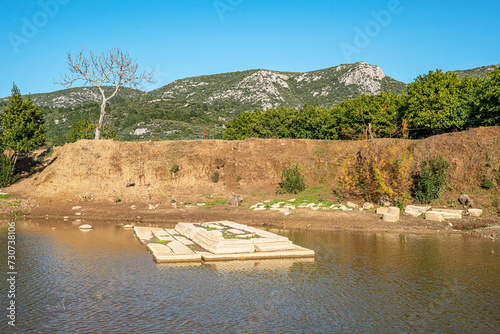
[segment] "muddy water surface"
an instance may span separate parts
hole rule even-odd
[[[93,231],[83,232],[77,228],[78,224],[59,220],[21,220],[16,222],[16,327],[7,325],[7,303],[10,299],[2,297],[0,331],[26,333],[289,333],[388,332],[392,333],[433,332],[500,333],[500,244],[459,234],[445,235],[423,235],[372,233],[273,231],[289,237],[294,243],[316,250],[316,259],[294,260],[269,260],[199,264],[157,265],[144,246],[137,241],[132,230],[125,230],[115,223],[93,222]],[[7,221],[0,223],[0,253],[2,260],[7,258]],[[8,269],[4,261],[1,268],[3,277],[1,295],[7,297],[9,288],[6,281]]]

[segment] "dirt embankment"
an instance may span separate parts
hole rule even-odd
[[[10,187],[6,191],[20,198],[31,198],[33,214],[48,213],[66,215],[71,206],[79,205],[96,208],[94,215],[129,217],[137,216],[138,211],[128,213],[130,205],[135,204],[139,207],[159,204],[158,209],[170,210],[172,200],[195,203],[227,198],[232,193],[241,194],[246,200],[246,207],[233,210],[220,206],[211,210],[199,210],[192,218],[227,215],[234,215],[235,210],[246,217],[246,222],[254,221],[257,213],[248,210],[248,206],[259,201],[276,198],[275,192],[282,170],[292,162],[301,162],[308,187],[323,187],[325,200],[337,201],[339,196],[331,191],[339,187],[344,162],[355,158],[361,152],[375,148],[381,151],[406,147],[411,154],[411,170],[417,170],[421,158],[430,154],[438,154],[444,156],[450,164],[447,188],[439,205],[447,207],[463,193],[468,193],[475,201],[475,206],[487,209],[489,219],[497,219],[494,204],[500,194],[496,188],[488,190],[481,188],[481,180],[486,175],[494,181],[500,167],[500,127],[475,128],[466,132],[440,135],[421,140],[380,139],[370,142],[357,141],[277,140],[220,141],[216,140],[152,142],[116,142],[108,140],[96,141],[84,140],[56,148],[44,170]],[[190,218],[189,209],[183,213],[171,212],[160,217],[167,219]],[[308,213],[288,220],[302,221],[302,226],[309,219],[320,219]],[[153,215],[153,211],[146,211],[141,216]],[[154,215],[159,215],[161,211],[154,211]],[[280,216],[277,222],[286,219]],[[178,166],[176,173],[174,165]]]

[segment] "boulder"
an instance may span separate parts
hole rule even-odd
[[[349,201],[348,201],[346,205],[348,207],[353,208],[357,208],[360,207],[356,204]]]
[[[233,195],[230,195],[227,202],[228,204],[236,207],[240,206],[243,201],[244,200],[242,196],[235,194],[231,194]]]
[[[463,194],[458,198],[459,204],[460,202],[463,206],[464,205],[469,208],[473,206],[474,204],[473,198],[472,200],[467,194]]]

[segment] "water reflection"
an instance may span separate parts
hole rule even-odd
[[[492,242],[460,235],[422,235],[379,233],[330,233],[287,231],[275,231],[290,238],[293,242],[316,251],[316,259],[269,260],[158,265],[134,236],[132,230],[126,230],[114,223],[92,223],[94,229],[86,234],[69,221],[34,220],[17,222],[18,290],[16,301],[18,308],[17,332],[52,333],[160,333],[220,332],[225,333],[267,333],[271,332],[294,333],[369,332],[494,332],[500,330],[500,246]],[[6,245],[6,223],[1,228],[1,245]],[[10,330],[3,321],[0,328],[4,332]],[[2,246],[0,253],[5,259],[6,247]],[[7,293],[3,284],[1,294]]]

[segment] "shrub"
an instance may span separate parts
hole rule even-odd
[[[290,164],[289,168],[284,168],[281,176],[280,177],[281,182],[278,185],[276,192],[277,194],[290,193],[296,194],[302,191],[306,188],[304,176],[301,175],[299,163]]]
[[[349,159],[343,162],[342,174],[342,190],[348,194],[361,197],[370,202],[376,202],[381,196],[386,196],[396,201],[403,206],[410,197],[412,180],[410,170],[412,159],[411,150],[405,145],[400,145],[397,141],[387,145],[381,145],[374,142],[368,142],[358,152]]]
[[[213,173],[211,177],[212,178],[212,182],[215,183],[217,183],[219,180],[219,172],[217,171]]]
[[[15,177],[13,172],[13,168],[11,159],[6,156],[2,154],[0,154],[0,187],[6,187],[10,185],[15,181]]]
[[[439,198],[443,191],[447,177],[447,173],[449,166],[449,164],[443,156],[436,156],[434,157],[428,157],[421,160],[420,165],[420,173],[416,175],[415,179],[416,179],[414,190],[414,195],[416,202],[424,204],[428,203]]]
[[[179,170],[179,166],[176,164],[175,164],[171,167],[171,171],[174,173],[175,173]]]
[[[238,175],[236,178],[236,181],[237,183],[241,181],[242,177],[241,179],[241,176]]]
[[[215,160],[215,164],[218,170],[219,169],[220,169],[224,167],[225,165],[226,160],[223,158],[216,158]]]
[[[488,190],[495,188],[495,183],[490,179],[485,176],[484,176],[481,181],[481,187]]]

